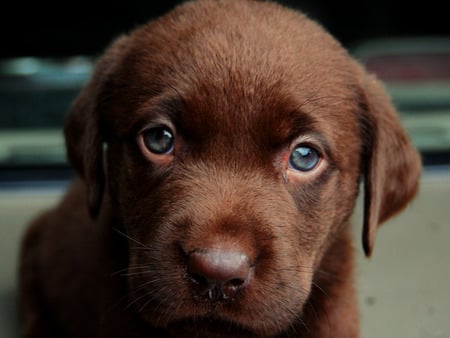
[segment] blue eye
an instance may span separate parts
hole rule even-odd
[[[174,146],[174,135],[168,127],[162,126],[157,126],[159,127],[154,127],[147,130],[143,132],[143,139],[145,147],[151,152],[159,155],[172,153]]]
[[[316,167],[320,160],[320,156],[319,152],[315,149],[309,146],[303,145],[297,145],[292,152],[289,158],[289,163],[290,167],[296,170],[304,172],[310,171]]]

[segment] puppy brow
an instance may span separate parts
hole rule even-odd
[[[292,121],[293,129],[292,127],[292,132],[296,134],[301,134],[309,132],[309,133],[313,132],[313,133],[317,132],[316,130],[317,126],[317,122],[315,118],[305,113],[304,113],[295,112],[290,115],[294,115]]]
[[[279,138],[279,143],[291,143],[295,139],[301,135],[319,133],[317,126],[317,121],[312,116],[300,111],[296,110],[286,114],[282,113],[275,117],[275,123],[271,123],[272,126],[277,126],[274,131],[275,135]]]
[[[328,158],[329,162],[333,162],[333,154],[330,143],[321,128],[319,119],[299,109],[289,111],[291,112],[287,114],[284,114],[285,118],[278,122],[278,130],[284,130],[284,140],[280,140],[280,143],[291,145],[303,143],[309,144],[318,148],[321,153]],[[278,133],[279,136],[282,133]]]
[[[161,121],[161,122],[168,121],[172,123],[178,120],[179,115],[181,110],[183,106],[183,100],[182,100],[175,96],[163,94],[152,98],[148,101],[144,105],[137,113],[139,117],[139,121],[137,124],[136,128],[140,129],[149,123]]]
[[[184,104],[184,102],[180,97],[171,95],[163,95],[163,96],[158,98],[158,99],[155,103],[154,108],[155,112],[161,115],[164,115],[172,120],[176,120]]]

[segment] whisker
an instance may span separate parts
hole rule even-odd
[[[124,269],[119,270],[112,273],[111,272],[111,276],[115,276],[128,271],[128,268],[124,268]]]
[[[324,314],[328,329],[328,337],[332,337],[331,328],[331,320],[329,315],[325,308],[323,308],[323,314]],[[319,316],[313,302],[313,299],[310,299],[307,304],[307,306],[310,306],[317,321],[322,319],[319,319]],[[319,290],[327,297],[329,297],[327,293],[316,283],[313,283],[315,287]]]
[[[120,276],[127,277],[127,276],[131,276],[142,275],[142,276],[152,273],[152,271],[146,270],[147,271],[142,271],[132,272],[124,273],[120,274]]]
[[[130,302],[126,305],[125,310],[128,310],[131,306],[135,304],[140,300],[148,296],[148,293],[146,293],[142,295],[136,298],[135,298]]]
[[[133,250],[137,250],[135,251],[140,250],[151,250],[151,248],[145,247],[131,247],[128,249]]]
[[[136,291],[140,290],[150,285],[160,283],[160,279],[158,278],[154,278],[154,279],[146,281],[146,282],[136,287],[135,290]]]
[[[328,293],[322,288],[318,285],[319,284],[313,281],[312,284],[314,287],[318,289],[321,293],[327,297],[329,297]]]
[[[128,308],[140,300],[153,294],[154,295],[158,295],[164,289],[158,289],[157,291],[155,290],[147,290],[149,291],[145,293],[136,298],[135,298],[126,306],[126,310]],[[150,280],[134,288],[133,292],[139,291],[140,290],[152,284],[157,283],[160,281],[158,278],[154,278],[156,279]]]
[[[315,269],[314,267],[310,266],[300,266],[296,267],[288,267],[281,269],[281,271],[296,272],[303,273],[307,273],[318,274],[330,277],[336,280],[343,280],[338,275],[322,269]]]
[[[113,228],[117,233],[134,242],[141,246],[141,247],[146,249],[151,250],[151,249],[144,244],[135,239],[124,233],[118,229],[117,228]]]
[[[151,267],[152,265],[153,264],[144,263],[146,264],[142,264],[130,266],[119,270],[112,273],[111,276],[115,276],[119,274],[126,273],[131,270],[146,269]]]

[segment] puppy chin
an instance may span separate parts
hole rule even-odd
[[[268,336],[264,333],[258,333],[241,325],[241,324],[212,317],[206,317],[204,318],[188,318],[171,323],[166,329],[170,334],[171,336],[179,338],[190,337],[210,337],[221,338],[244,337],[250,338],[255,337]]]
[[[261,322],[253,323],[253,327],[247,327],[241,323],[211,316],[205,316],[207,317],[191,318],[186,318],[172,323],[165,328],[170,334],[172,336],[177,338],[194,337],[203,338],[203,337],[226,338],[230,338],[241,337],[245,338],[270,337],[277,336],[285,332],[287,328],[281,328],[279,325],[273,326],[265,322]]]
[[[169,332],[170,336],[178,338],[193,337],[212,337],[217,338],[248,337],[270,337],[282,335],[294,328],[299,328],[303,326],[301,318],[303,314],[303,309],[310,293],[303,288],[302,297],[292,295],[289,304],[283,304],[273,299],[273,295],[262,295],[258,301],[249,301],[249,299],[214,303],[189,297],[188,293],[166,302],[162,301],[146,304],[144,309],[138,300],[135,305],[143,319],[156,328]],[[261,306],[268,301],[272,306]],[[177,293],[175,288],[172,293]],[[282,290],[286,293],[290,290]]]

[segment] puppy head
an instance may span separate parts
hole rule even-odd
[[[270,3],[235,1],[197,1],[181,6],[165,16],[117,40],[100,60],[90,82],[83,90],[70,111],[65,128],[69,159],[89,188],[88,202],[93,217],[98,211],[106,183],[115,214],[132,241],[129,250],[130,290],[140,315],[155,326],[166,327],[173,333],[190,331],[211,332],[218,327],[232,335],[273,335],[287,330],[298,318],[311,290],[315,271],[339,231],[348,224],[362,177],[365,185],[365,203],[363,241],[366,253],[370,255],[378,225],[406,206],[416,191],[420,168],[419,159],[378,81],[369,75],[320,27],[303,16]],[[135,250],[138,242],[146,250]]]

